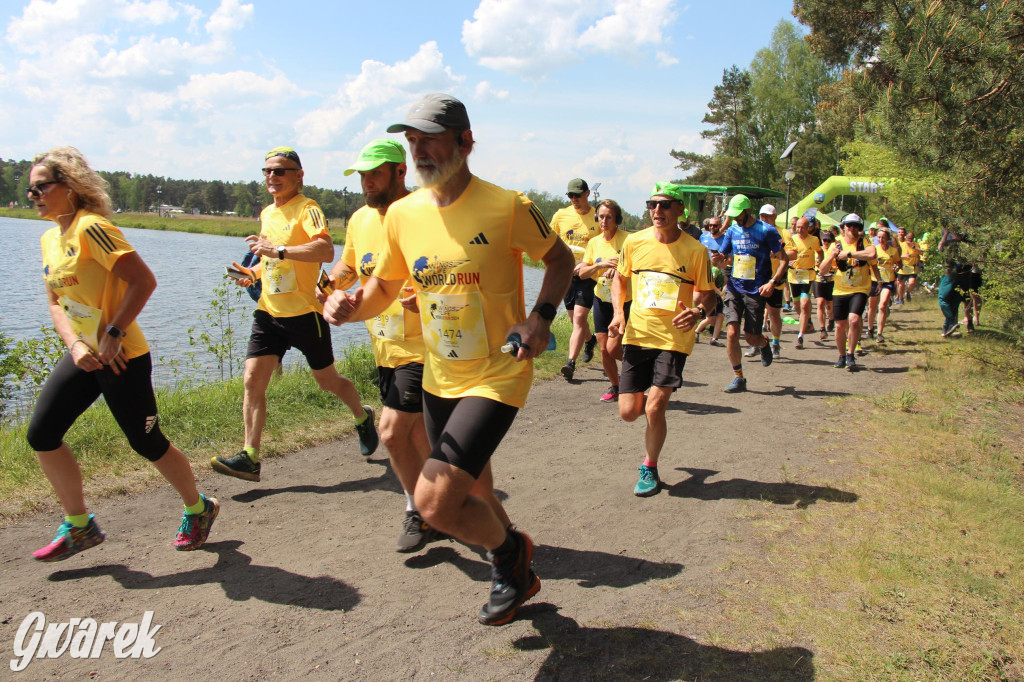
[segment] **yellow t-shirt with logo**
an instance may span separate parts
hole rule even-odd
[[[591,206],[586,214],[581,215],[577,213],[573,206],[569,205],[558,210],[553,216],[550,223],[551,229],[568,245],[574,256],[575,263],[579,264],[582,260],[586,245],[593,238],[602,233],[597,221],[596,212]]]
[[[376,366],[392,368],[407,364],[424,362],[424,349],[421,323],[418,314],[404,308],[397,299],[380,315],[365,322],[370,333]],[[382,217],[377,209],[365,206],[354,213],[349,220],[341,261],[358,274],[360,285],[364,285],[374,273],[381,252],[387,242]]]
[[[620,252],[618,271],[620,275],[629,278],[632,302],[623,343],[642,347],[691,353],[695,339],[693,328],[684,333],[673,326],[671,321],[680,311],[680,306],[692,307],[694,291],[715,291],[708,251],[703,244],[681,231],[676,240],[667,245],[657,241],[657,230],[652,228],[628,235]]]
[[[120,257],[134,251],[119,229],[115,227],[103,216],[82,210],[76,213],[69,228],[62,234],[59,225],[48,230],[41,236],[41,244],[44,279],[48,288],[54,293],[77,335],[93,350],[97,350],[99,335],[103,333],[120,306],[128,286],[127,282],[114,275],[111,270]],[[148,343],[135,320],[123,330],[122,350],[127,360],[149,353]]]
[[[883,249],[880,245],[876,245],[876,261],[881,279],[880,281],[884,283],[893,282],[895,279],[895,263],[900,254],[900,250],[894,245],[890,243],[890,247]],[[879,280],[872,271],[872,281],[879,281]]]
[[[312,312],[322,312],[322,306],[316,298],[315,287],[321,267],[321,263],[290,260],[286,256],[285,260],[279,260],[275,257],[263,257],[260,262],[260,275],[262,282],[262,291],[257,308],[275,317],[293,317]],[[261,211],[261,235],[276,246],[299,246],[307,244],[321,235],[329,237],[326,218],[316,202],[299,194],[279,208],[272,204]]]
[[[603,232],[589,241],[586,246],[582,262],[588,265],[593,265],[597,263],[617,257],[625,240],[629,234],[618,228],[610,241],[605,239]],[[594,273],[591,277],[596,283],[594,293],[601,300],[608,303],[612,303],[611,292],[611,282],[606,275],[610,269],[605,269]],[[631,300],[631,296],[627,293],[626,303]]]
[[[871,268],[868,264],[852,267],[852,261],[848,261],[851,265],[847,266],[845,272],[838,269],[835,272],[833,296],[838,296],[859,293],[869,294],[871,286]],[[845,238],[841,237],[832,248],[837,251],[837,247],[843,251],[852,252],[861,250],[869,243],[862,238],[853,244],[846,244]]]
[[[916,268],[919,258],[918,252],[915,247],[917,245],[903,240],[900,244],[902,264],[898,274],[905,275],[916,274]]]
[[[417,293],[426,355],[423,390],[443,398],[483,397],[516,407],[524,406],[533,376],[532,361],[516,362],[512,356],[500,351],[510,327],[526,319],[522,271],[522,252],[539,261],[558,239],[538,209],[521,193],[504,189],[473,176],[463,193],[449,206],[437,207],[429,190],[421,189],[390,205],[384,220],[387,244],[381,251],[374,275],[386,281],[409,280]]]
[[[791,233],[786,229],[786,238],[784,244],[784,250],[795,250],[797,254],[796,258],[789,263],[788,282],[804,284],[812,282],[815,278],[814,266],[816,262],[815,255],[821,251],[821,246],[819,238],[809,234],[805,237],[801,237],[798,233]]]

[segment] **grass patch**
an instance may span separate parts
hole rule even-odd
[[[160,390],[157,395],[161,428],[171,441],[186,453],[196,469],[206,469],[211,456],[235,453],[242,444],[242,379],[236,379],[173,391]],[[350,414],[333,395],[319,389],[307,368],[287,371],[272,381],[267,393],[268,409],[261,458],[270,458],[308,446],[337,440],[353,430]],[[133,452],[103,402],[99,400],[78,419],[65,438],[82,468],[87,497],[124,494],[160,477],[154,467]],[[55,499],[52,491],[25,439],[26,422],[0,429],[0,522],[5,522]],[[340,373],[353,381],[365,404],[380,405],[376,366],[369,345],[354,345],[335,363]],[[545,353],[535,360],[535,380],[556,376],[563,361],[563,351]],[[571,326],[564,313],[551,324],[560,350],[567,348]]]
[[[852,505],[818,505],[797,524],[770,526],[766,531],[767,559],[738,556],[736,569],[758,586],[753,590],[724,590],[729,641],[806,641],[815,654],[816,669],[822,680],[1024,680],[1024,473],[1021,444],[1024,427],[1024,356],[1000,336],[983,334],[946,341],[937,339],[938,317],[933,298],[907,307],[926,323],[899,331],[899,340],[921,351],[904,389],[873,399],[850,397],[834,403],[844,417],[844,433],[865,435],[844,454],[859,465],[856,475],[843,485],[860,496]]]

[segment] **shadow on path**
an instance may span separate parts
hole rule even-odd
[[[832,397],[849,396],[851,393],[840,391],[818,390],[797,390],[795,386],[780,386],[776,391],[757,391],[749,390],[747,391],[758,395],[775,396],[790,396],[799,400],[815,397]],[[841,372],[837,369],[837,378],[850,376],[847,372]]]
[[[773,483],[754,481],[743,479],[733,479],[706,483],[706,479],[721,473],[713,470],[680,467],[676,470],[688,472],[691,478],[667,487],[670,496],[707,500],[736,499],[766,500],[776,504],[794,504],[801,509],[820,501],[847,503],[855,502],[858,498],[856,494],[834,488],[793,483]]]
[[[232,496],[231,499],[236,502],[249,503],[269,496],[288,493],[313,494],[319,495],[352,492],[367,492],[375,490],[380,490],[399,493],[403,493],[401,485],[388,467],[386,472],[380,476],[350,481],[344,481],[328,486],[309,484],[305,484],[276,488],[267,488],[253,489]]]
[[[670,401],[666,408],[671,411],[682,411],[692,415],[721,414],[730,414],[742,412],[741,410],[731,406],[708,404],[702,404],[686,402]]]
[[[669,632],[636,627],[583,627],[571,618],[558,614],[558,608],[546,603],[536,603],[520,608],[518,619],[531,621],[538,634],[519,638],[511,642],[514,648],[524,651],[551,650],[535,676],[536,681],[629,680],[669,681],[674,680],[716,680],[742,682],[766,681],[809,682],[815,679],[814,652],[802,647],[782,647],[762,652],[744,652],[699,643],[687,637]]]
[[[632,557],[591,550],[579,550],[555,546],[539,545],[535,550],[533,565],[542,580],[575,580],[580,587],[589,588],[604,586],[622,588],[650,581],[668,578],[679,574],[685,567],[680,563],[658,563]],[[489,561],[465,558],[451,546],[435,546],[424,554],[406,560],[405,566],[416,569],[430,568],[448,562],[476,582],[488,582],[491,578]]]
[[[109,575],[126,590],[150,590],[220,583],[227,598],[233,601],[256,599],[270,603],[331,611],[351,609],[361,601],[358,590],[330,576],[310,577],[290,572],[276,567],[252,564],[252,558],[238,550],[242,541],[233,540],[206,544],[199,550],[217,553],[217,562],[211,567],[160,576],[130,569],[122,564],[111,564],[53,572],[48,579],[55,582],[79,580]]]

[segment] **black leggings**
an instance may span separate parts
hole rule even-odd
[[[75,366],[71,354],[66,352],[46,381],[37,401],[27,432],[27,441],[34,451],[43,452],[55,450],[61,446],[65,435],[80,415],[101,395],[134,451],[151,461],[158,461],[167,451],[171,445],[159,428],[156,401],[151,382],[151,357],[149,353],[127,361],[127,366],[118,376],[108,367],[88,373]]]
[[[429,458],[445,462],[468,473],[475,478],[479,477],[516,417],[518,408],[487,398],[473,396],[462,398],[443,398],[424,391],[423,395],[424,417],[427,434],[432,450]]]

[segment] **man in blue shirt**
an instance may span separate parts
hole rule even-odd
[[[734,380],[722,390],[729,393],[746,391],[746,380],[743,376],[739,330],[741,319],[747,343],[760,349],[762,366],[768,367],[774,358],[767,337],[762,334],[766,302],[785,278],[788,267],[788,258],[782,246],[781,238],[774,226],[767,225],[754,216],[749,198],[741,194],[732,197],[725,215],[733,220],[733,224],[726,230],[719,254],[712,259],[716,267],[723,268],[731,259],[731,272],[727,282],[724,299],[724,310],[727,327],[727,350],[735,375]],[[779,264],[774,273],[771,268],[771,258],[778,258]]]

